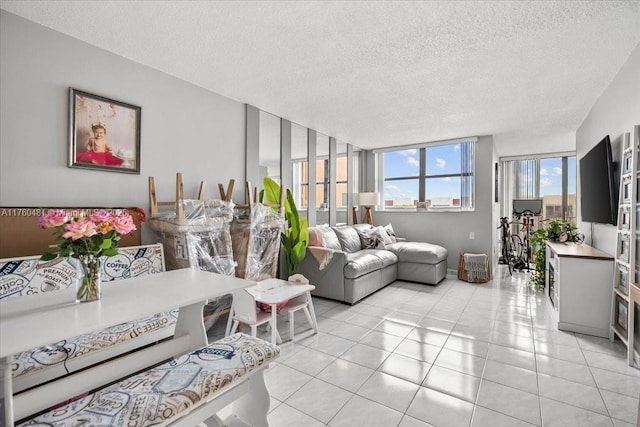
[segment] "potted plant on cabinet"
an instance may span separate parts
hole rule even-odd
[[[532,283],[539,289],[544,289],[546,280],[546,241],[555,242],[570,243],[581,244],[584,240],[584,235],[578,232],[577,227],[568,220],[555,219],[550,221],[544,226],[535,231],[532,235],[531,240],[532,249],[534,250],[534,255],[533,259],[535,268],[535,272],[531,276]]]

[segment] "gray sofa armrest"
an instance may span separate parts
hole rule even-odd
[[[308,282],[316,287],[312,294],[318,296],[343,301],[344,299],[344,267],[347,261],[347,254],[341,251],[324,248],[315,247],[312,249],[308,248],[305,258],[297,267],[297,272],[305,276],[310,281]],[[313,253],[312,250],[317,254],[323,252],[331,254],[331,259],[321,271],[320,266],[320,262]]]

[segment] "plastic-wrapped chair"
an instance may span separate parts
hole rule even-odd
[[[217,200],[204,201],[198,200],[181,200],[177,202],[184,217],[180,219],[173,211],[157,215],[149,220],[150,226],[156,233],[163,244],[165,251],[168,270],[191,267],[226,275],[234,275],[235,267],[230,231],[230,224],[233,218],[233,203]]]
[[[203,200],[204,182],[201,183],[197,200],[183,198],[182,173],[176,173],[176,201],[158,202],[156,196],[155,182],[153,177],[149,177],[149,196],[151,217],[149,223],[164,248],[167,271],[182,268],[194,268],[230,276],[235,275],[235,265],[230,230],[230,224],[233,219],[234,205],[231,200]],[[204,308],[205,328],[210,329],[219,317],[230,309],[232,296],[228,294],[209,301]],[[160,207],[170,208],[161,211]]]
[[[233,203],[219,200],[202,201],[198,200],[181,200],[177,203],[184,215],[184,219],[178,219],[172,212],[154,217],[149,221],[151,227],[156,233],[163,244],[165,251],[168,269],[187,268],[194,268],[234,277],[235,271],[235,265],[230,230],[230,224],[233,218]],[[209,301],[204,308],[205,325],[207,329],[211,328],[219,317],[231,307],[232,296],[228,294]]]
[[[237,263],[236,276],[242,278],[255,281],[259,281],[276,276],[280,246],[280,237],[285,221],[280,213],[267,206],[257,204],[252,207],[249,221],[236,217],[231,225],[231,231],[234,257]]]

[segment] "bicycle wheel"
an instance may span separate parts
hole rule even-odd
[[[504,230],[502,231],[501,246],[501,256],[499,261],[502,265],[507,263],[508,255],[508,249],[506,244],[506,240],[507,240],[504,234]]]
[[[508,267],[508,270],[511,277],[512,275],[512,256],[513,252],[512,241],[509,235],[508,234],[503,246],[503,256],[505,257],[505,261]]]
[[[512,256],[514,260],[516,260],[524,257],[524,244],[521,237],[515,234],[510,236],[512,248],[513,248]]]

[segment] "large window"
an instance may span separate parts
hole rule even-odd
[[[512,217],[513,199],[542,199],[541,219],[565,219],[576,222],[576,157],[572,155],[559,156],[555,157],[507,160],[502,162],[504,183],[504,202],[502,206],[503,216]]]
[[[292,160],[293,176],[293,187],[299,189],[299,196],[294,195],[294,199],[297,205],[307,209],[308,205],[308,193],[309,189],[308,174],[308,162],[305,160]],[[329,183],[329,162],[328,158],[316,159],[316,208],[326,208],[328,205]],[[347,205],[345,196],[348,192],[347,175],[348,162],[347,154],[336,156],[336,193],[334,202],[337,209],[346,209]],[[357,174],[357,161],[359,153],[354,153],[354,161],[351,166],[355,168],[354,175]]]
[[[293,176],[293,187],[300,189],[299,198],[293,198],[297,205],[308,209],[309,185],[308,160],[292,160]],[[314,180],[316,188],[316,204],[315,208],[326,208],[328,204],[329,184],[329,170],[328,159],[318,159],[316,162],[316,176]]]
[[[348,161],[346,154],[342,155],[338,155],[336,159],[336,192],[334,201],[337,209],[347,209],[347,202],[346,197],[342,197],[348,193],[347,175],[348,175]]]
[[[475,141],[456,141],[447,143],[420,146],[394,151],[382,151],[377,153],[378,166],[383,205],[386,210],[415,210],[423,207],[429,210],[474,210],[474,155]]]

